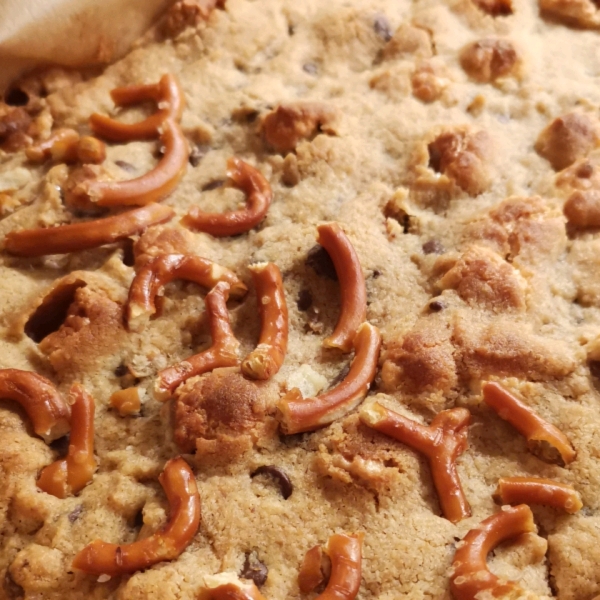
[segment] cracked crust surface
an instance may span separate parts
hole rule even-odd
[[[600,216],[598,164],[598,7],[588,0],[329,0],[226,0],[182,0],[130,54],[98,75],[50,70],[21,82],[30,99],[23,108],[0,107],[0,238],[12,231],[103,216],[65,206],[61,192],[75,166],[30,163],[21,148],[28,140],[65,126],[85,134],[90,113],[115,114],[109,91],[118,86],[155,82],[167,71],[179,77],[187,102],[180,124],[192,151],[182,182],[164,202],[176,210],[176,218],[122,243],[65,255],[26,259],[0,254],[0,367],[33,370],[52,380],[63,393],[77,381],[95,397],[97,474],[81,494],[60,500],[36,489],[38,473],[67,450],[36,438],[23,412],[0,400],[0,599],[191,600],[197,598],[205,576],[259,564],[261,593],[268,599],[313,598],[300,592],[296,579],[306,551],[337,533],[365,532],[360,600],[422,599],[449,600],[448,573],[457,543],[482,520],[499,510],[492,498],[499,476],[537,476],[571,484],[581,494],[585,509],[569,517],[545,507],[533,507],[538,531],[499,548],[489,560],[491,570],[541,598],[590,600],[600,593],[600,452]],[[344,379],[351,356],[321,348],[339,318],[340,290],[330,257],[316,246],[317,224],[338,221],[357,252],[366,282],[368,320],[382,331],[383,347],[370,398],[426,426],[440,411],[457,406],[470,409],[469,445],[456,464],[473,515],[455,524],[443,519],[426,458],[408,447],[366,427],[354,412],[315,432],[285,437],[277,430],[276,405],[281,393],[297,387],[309,398]],[[228,302],[241,359],[255,348],[260,328],[249,263],[274,262],[281,270],[289,314],[288,353],[281,369],[269,383],[249,382],[233,367],[189,380],[166,405],[152,397],[156,373],[211,346],[201,287],[185,281],[170,282],[157,302],[158,314],[141,333],[126,331],[122,311],[136,268],[164,253],[194,253],[233,270],[250,289],[245,299]],[[94,538],[124,544],[153,534],[168,520],[168,504],[157,479],[167,460],[183,451],[194,470],[202,502],[202,524],[191,545],[176,559],[127,576],[99,580],[71,569],[72,557]],[[185,229],[179,221],[194,205],[219,214],[244,204],[244,195],[226,179],[226,162],[233,155],[258,168],[271,184],[274,198],[264,222],[245,235],[218,239]],[[578,456],[567,468],[542,462],[528,450],[526,440],[481,402],[480,383],[495,378],[568,436]],[[92,171],[116,180],[139,177],[161,158],[156,141],[107,145],[107,161]],[[109,405],[113,392],[136,386],[141,392],[141,412],[123,417]],[[286,500],[272,476],[251,474],[266,464],[283,471],[294,488]],[[148,115],[147,106],[124,109],[117,117],[132,123]]]

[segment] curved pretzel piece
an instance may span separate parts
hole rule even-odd
[[[5,249],[12,254],[19,256],[32,257],[54,254],[63,254],[97,247],[112,243],[143,231],[150,226],[169,221],[175,214],[172,208],[156,204],[150,205],[127,211],[114,216],[96,220],[47,228],[40,228],[10,232],[5,239]]]
[[[570,485],[561,483],[550,479],[527,477],[509,477],[499,479],[497,489],[493,497],[503,504],[539,504],[561,509],[570,514],[574,514],[581,509],[583,505],[579,493]]]
[[[298,583],[300,591],[308,594],[324,581],[325,575],[322,568],[323,554],[323,550],[320,545],[316,545],[307,551],[304,557],[298,576]]]
[[[500,417],[508,422],[527,439],[529,449],[533,452],[540,450],[537,454],[539,458],[548,462],[561,462],[565,465],[569,464],[576,458],[576,453],[568,439],[558,428],[544,420],[536,413],[497,382],[485,382],[482,386],[484,402],[497,413]],[[550,457],[544,445],[549,445],[554,451]]]
[[[328,584],[322,593],[315,600],[353,600],[357,596],[360,586],[362,570],[362,543],[364,535],[363,533],[349,535],[343,534],[335,534],[330,537],[325,549],[331,560],[331,573]]]
[[[488,553],[501,543],[522,534],[536,531],[532,513],[528,506],[524,505],[513,507],[503,507],[501,511],[481,522],[477,528],[470,530],[459,544],[453,561],[450,588],[453,595],[457,600],[472,600],[485,597],[495,598],[508,597],[515,598],[524,596],[524,592],[515,582],[501,580],[489,571],[486,560]]]
[[[88,199],[100,206],[119,206],[144,205],[162,200],[172,192],[185,173],[189,154],[188,144],[178,124],[173,119],[166,119],[162,125],[161,141],[164,148],[164,153],[160,161],[152,170],[137,178],[123,181],[102,181],[93,179],[80,182],[73,188],[72,193],[75,198]]]
[[[260,223],[266,215],[272,200],[272,192],[270,184],[259,171],[247,163],[235,157],[229,159],[227,175],[232,180],[236,187],[246,194],[246,205],[243,209],[221,213],[207,213],[196,207],[192,208],[182,221],[185,226],[219,237],[232,236],[247,232]]]
[[[58,460],[43,469],[38,480],[37,484],[40,489],[59,498],[64,498],[71,494],[76,494],[83,489],[92,478],[97,466],[94,456],[94,423],[95,405],[93,397],[78,383],[71,387],[70,396],[72,401],[71,416],[71,428],[69,448],[66,458]]]
[[[239,362],[238,355],[239,342],[235,337],[231,328],[226,302],[228,298],[230,286],[228,282],[219,282],[206,296],[205,301],[212,341],[211,347],[206,350],[187,359],[178,364],[169,367],[159,372],[155,384],[155,396],[158,400],[165,401],[171,396],[177,387],[191,377],[211,371],[215,368],[237,366]]]
[[[129,329],[137,331],[143,329],[150,317],[156,313],[155,299],[159,295],[166,284],[176,279],[181,279],[193,282],[210,289],[220,281],[226,281],[230,287],[230,294],[236,298],[243,297],[247,290],[246,286],[242,283],[232,271],[209,260],[195,255],[187,254],[164,254],[156,257],[146,262],[136,275],[131,285],[126,310],[126,320]]]
[[[381,337],[378,329],[366,321],[359,328],[354,339],[355,356],[351,364],[350,369],[344,380],[332,389],[314,398],[303,399],[300,392],[297,388],[293,388],[279,401],[278,408],[279,412],[278,416],[284,433],[291,434],[313,430],[328,424],[341,417],[357,406],[364,398],[375,375],[381,343]]]
[[[35,373],[16,369],[1,369],[0,374],[0,399],[15,401],[22,406],[32,423],[35,433],[41,437],[48,443],[65,435],[69,430],[69,422],[71,411],[69,406],[51,382],[45,378]]]
[[[168,522],[152,536],[129,544],[121,545],[108,543],[97,540],[83,548],[74,558],[72,567],[96,575],[106,574],[112,576],[133,572],[147,568],[159,562],[177,558],[190,543],[197,531],[200,523],[200,500],[194,474],[188,465],[180,456],[167,462],[159,480],[165,491],[170,507],[170,516]]]
[[[235,573],[229,572],[225,572],[214,575],[209,575],[204,577],[204,586],[198,596],[199,600],[265,600],[265,598],[261,593],[253,581],[247,580],[240,580]]]
[[[348,237],[337,223],[329,223],[318,226],[318,243],[322,245],[328,253],[333,261],[340,285],[341,295],[341,312],[336,326],[332,334],[323,341],[324,347],[338,348],[345,352],[350,352],[356,330],[366,319],[366,291],[365,282],[359,259]]]
[[[430,426],[426,427],[375,402],[368,406],[362,407],[359,414],[361,421],[369,427],[394,438],[426,456],[430,465],[433,480],[444,516],[453,523],[471,515],[471,509],[465,497],[456,468],[456,459],[467,449],[467,429],[470,419],[470,412],[464,408],[455,408],[440,412],[432,421]]]
[[[152,139],[158,136],[160,128],[168,118],[178,122],[181,118],[185,104],[184,94],[177,78],[171,74],[165,74],[157,84],[126,86],[112,90],[111,96],[116,106],[126,106],[152,100],[158,104],[158,110],[143,121],[131,124],[123,123],[103,115],[95,113],[90,116],[90,125],[94,133],[112,141],[123,141]]]
[[[278,372],[284,360],[287,349],[288,335],[288,313],[280,270],[274,263],[259,263],[250,266],[256,290],[258,308],[261,324],[261,331],[257,347],[243,360],[241,368],[243,373],[248,377],[259,380],[265,380],[269,379]]]

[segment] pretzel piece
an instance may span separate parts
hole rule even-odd
[[[109,400],[110,405],[117,410],[120,416],[128,416],[134,414],[139,413],[141,406],[140,390],[136,387],[131,387],[116,391],[111,396]]]
[[[217,237],[231,236],[247,232],[260,223],[266,215],[272,200],[272,192],[270,184],[259,171],[247,163],[235,157],[229,160],[227,174],[237,188],[246,194],[246,205],[243,209],[221,213],[207,213],[194,206],[183,219],[183,224],[193,229],[205,232]]]
[[[137,178],[123,181],[102,181],[94,179],[86,179],[75,185],[72,191],[74,198],[91,201],[99,206],[112,206],[143,205],[162,200],[173,191],[185,173],[189,154],[188,144],[178,124],[173,119],[166,119],[162,125],[161,142],[164,147],[164,153],[160,161],[152,170]]]
[[[470,530],[459,544],[453,562],[450,580],[450,589],[456,600],[474,600],[485,597],[496,598],[511,598],[524,597],[524,592],[515,582],[501,580],[489,571],[486,560],[488,553],[501,543],[522,534],[536,531],[532,513],[528,506],[523,504],[515,507],[503,507],[501,511],[480,523],[477,528]]]
[[[245,295],[247,288],[232,271],[209,260],[195,255],[187,254],[164,254],[147,261],[137,273],[131,285],[126,310],[126,319],[129,329],[137,331],[142,330],[150,317],[156,313],[155,299],[159,295],[166,284],[176,279],[182,279],[196,283],[204,287],[211,288],[220,281],[228,282],[230,288],[230,292],[233,297],[239,298]]]
[[[265,600],[265,598],[261,593],[253,581],[247,580],[240,580],[234,573],[228,572],[212,575],[204,576],[204,585],[199,596],[199,600]]]
[[[0,374],[0,399],[15,401],[22,406],[32,423],[34,431],[48,443],[65,435],[69,430],[69,422],[71,411],[69,406],[51,382],[45,378],[35,373],[16,369],[1,369]]]
[[[239,362],[238,355],[239,342],[235,337],[231,328],[226,302],[228,298],[230,286],[228,282],[218,282],[206,296],[205,301],[212,341],[211,347],[204,351],[191,357],[180,363],[169,367],[159,372],[155,385],[155,397],[162,401],[167,400],[179,385],[191,377],[205,373],[219,367],[226,367],[237,366]]]
[[[467,429],[470,419],[470,412],[464,408],[455,408],[440,412],[427,427],[403,416],[376,402],[368,406],[362,407],[359,414],[362,422],[375,430],[394,438],[426,456],[430,465],[433,480],[444,516],[453,523],[471,515],[470,507],[465,497],[456,468],[456,459],[467,449]]]
[[[94,456],[94,423],[95,405],[93,397],[79,384],[74,384],[69,392],[72,401],[71,416],[71,429],[69,447],[66,458],[58,460],[43,469],[38,480],[37,484],[40,489],[59,498],[64,498],[71,494],[76,494],[83,489],[92,478],[97,466]]]
[[[169,221],[175,214],[172,208],[156,204],[146,206],[127,211],[120,214],[102,219],[47,228],[40,228],[10,232],[5,239],[5,249],[13,255],[28,257],[35,257],[52,254],[63,254],[97,247],[115,242],[141,232],[150,226]]]
[[[381,337],[378,329],[366,321],[359,327],[354,340],[355,355],[347,375],[336,387],[321,394],[314,398],[303,399],[299,390],[293,387],[278,403],[279,419],[283,430],[286,434],[290,434],[313,430],[328,424],[346,414],[360,403],[364,398],[375,375],[381,343]]]
[[[284,360],[287,348],[288,336],[288,312],[280,270],[274,263],[259,263],[250,266],[256,290],[261,326],[261,331],[257,347],[243,360],[241,368],[243,373],[248,377],[259,380],[265,380],[269,379],[278,372]]]
[[[95,113],[90,116],[90,125],[95,134],[113,141],[123,141],[152,139],[158,136],[160,128],[167,118],[178,122],[181,118],[185,104],[184,94],[176,77],[171,74],[165,74],[157,84],[128,86],[112,90],[111,96],[116,106],[126,106],[152,100],[158,103],[158,110],[153,114],[144,120],[133,124],[122,123],[106,116]]]
[[[322,593],[315,600],[353,600],[357,596],[360,586],[362,570],[362,543],[364,535],[363,533],[349,535],[343,534],[335,534],[330,537],[326,547],[326,551],[331,560],[331,573],[328,584]]]
[[[503,504],[539,504],[561,509],[570,514],[574,514],[581,509],[583,505],[579,494],[572,486],[549,479],[529,477],[508,477],[499,479],[497,489],[493,497]]]
[[[549,445],[555,451],[549,458],[547,451],[538,453],[539,458],[548,462],[561,462],[565,465],[569,464],[576,458],[576,453],[566,436],[556,427],[543,419],[529,407],[517,398],[497,382],[485,382],[482,386],[484,402],[497,413],[500,417],[508,422],[527,439],[530,451],[545,450],[545,444]]]
[[[200,500],[194,474],[188,465],[180,456],[167,462],[159,480],[167,496],[170,508],[170,516],[168,522],[152,536],[129,544],[119,545],[96,540],[84,548],[75,556],[72,564],[73,568],[95,575],[105,574],[114,576],[145,569],[159,562],[177,558],[190,543],[197,531],[200,523]]]
[[[365,282],[359,259],[350,241],[340,226],[336,223],[329,223],[318,226],[318,242],[323,246],[330,256],[334,264],[341,291],[341,312],[336,326],[332,334],[323,341],[324,347],[338,348],[345,352],[351,351],[354,336],[359,326],[366,320],[366,291]]]
[[[322,568],[323,554],[323,550],[320,545],[316,545],[307,551],[304,557],[298,576],[298,584],[301,591],[308,594],[324,581],[325,577]]]

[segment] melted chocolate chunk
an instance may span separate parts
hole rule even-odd
[[[433,312],[438,312],[442,311],[445,307],[444,303],[438,300],[434,300],[429,303],[429,309]]]
[[[5,101],[7,105],[14,106],[26,106],[29,102],[29,97],[27,93],[21,89],[16,87],[7,91],[5,95]]]
[[[83,512],[83,505],[79,505],[70,513],[69,514],[67,518],[71,524],[75,523],[79,518]]]
[[[260,561],[254,552],[246,554],[244,565],[239,574],[239,578],[252,580],[257,587],[261,587],[266,582],[268,575],[268,569],[265,564]]]
[[[284,499],[288,499],[291,495],[293,491],[293,484],[286,473],[275,465],[264,465],[257,468],[251,475],[252,478],[258,475],[264,474],[269,476],[275,480],[279,487],[281,494]]]
[[[316,245],[309,250],[306,261],[307,266],[313,269],[318,276],[328,278],[337,282],[338,278],[333,261],[325,249],[320,245]]]
[[[224,180],[212,180],[204,185],[202,188],[202,191],[209,191],[217,189],[223,186],[225,182]]]
[[[387,18],[383,15],[378,15],[375,19],[373,25],[374,30],[380,38],[387,42],[391,39],[393,34],[392,31],[391,26]]]
[[[435,239],[432,239],[423,244],[422,249],[425,254],[443,254],[445,251],[443,244],[439,241]]]
[[[298,295],[297,302],[297,306],[298,310],[303,312],[308,310],[311,306],[313,301],[312,295],[310,291],[306,289],[302,289]]]

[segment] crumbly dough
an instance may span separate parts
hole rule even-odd
[[[478,523],[499,509],[492,498],[499,476],[541,476],[574,485],[585,506],[576,516],[534,505],[538,532],[499,547],[489,561],[492,572],[515,581],[538,598],[590,600],[600,593],[600,245],[599,108],[598,5],[584,0],[251,0],[182,0],[126,57],[99,74],[48,70],[18,84],[30,100],[24,107],[1,105],[0,123],[0,240],[10,231],[102,216],[65,206],[62,191],[75,165],[29,163],[22,148],[62,126],[87,134],[90,113],[117,114],[108,93],[117,86],[157,82],[165,72],[178,76],[187,100],[181,124],[192,151],[184,179],[165,201],[178,216],[128,241],[71,254],[28,259],[0,254],[0,367],[32,370],[51,379],[64,394],[77,381],[96,398],[95,451],[100,469],[80,494],[60,500],[35,488],[39,471],[66,451],[65,439],[47,447],[15,404],[0,402],[0,599],[193,600],[209,574],[261,572],[261,593],[270,600],[315,598],[301,593],[296,580],[305,552],[334,533],[365,533],[360,600],[449,599],[449,571],[457,542]],[[361,423],[355,411],[316,432],[286,436],[277,429],[276,404],[281,394],[296,386],[310,396],[344,378],[351,356],[321,347],[339,318],[340,290],[330,257],[316,246],[317,224],[338,221],[358,254],[367,285],[367,319],[381,330],[383,342],[377,375],[368,395],[406,416],[427,425],[442,410],[457,406],[471,410],[467,450],[458,458],[458,472],[473,515],[454,525],[442,517],[426,457]],[[140,333],[125,330],[122,311],[136,268],[162,253],[195,253],[234,271],[250,289],[246,298],[228,303],[242,358],[255,347],[259,333],[257,303],[248,264],[271,260],[281,270],[289,314],[289,348],[281,370],[268,382],[248,381],[233,367],[190,379],[170,402],[161,403],[152,396],[157,372],[210,346],[202,287],[180,280],[166,285],[158,314]],[[157,479],[167,460],[182,453],[197,475],[203,517],[196,537],[179,558],[127,576],[99,579],[71,569],[72,556],[94,539],[123,544],[152,534],[168,520],[168,503]],[[226,162],[233,155],[257,167],[272,185],[273,201],[264,222],[245,235],[221,238],[187,230],[179,221],[193,205],[218,213],[244,205],[244,195],[227,183]],[[543,462],[527,450],[526,440],[481,401],[481,381],[496,378],[567,435],[578,455],[568,467]],[[108,144],[106,161],[89,174],[119,180],[143,175],[159,160],[157,141]],[[115,391],[135,386],[143,391],[141,413],[122,417],[108,402]],[[276,477],[253,473],[262,465],[273,465],[290,477],[293,493],[285,500]],[[154,109],[144,105],[117,111],[121,119],[134,123]],[[562,209],[574,194],[585,194],[585,208]]]

